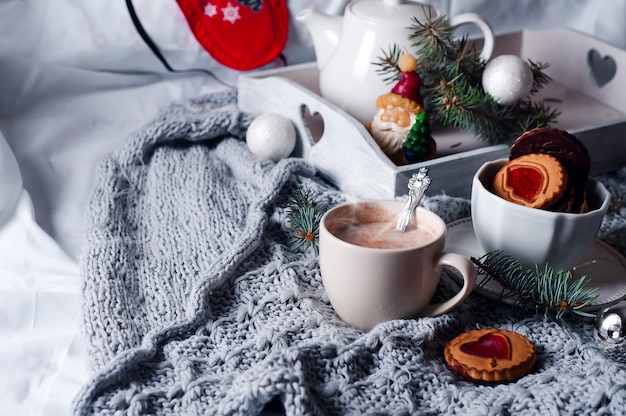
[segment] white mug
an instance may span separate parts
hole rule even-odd
[[[476,271],[469,259],[458,254],[443,252],[447,228],[443,220],[432,212],[420,207],[416,211],[405,232],[395,231],[396,219],[405,205],[399,201],[361,201],[342,204],[329,210],[321,219],[319,241],[319,259],[323,284],[333,308],[345,323],[367,332],[376,325],[389,320],[414,318],[420,316],[436,316],[447,312],[460,304],[472,291],[476,282]],[[440,279],[440,274],[444,266],[453,267],[463,278],[464,284],[460,291],[450,299],[437,304],[430,304]]]

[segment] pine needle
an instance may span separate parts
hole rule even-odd
[[[554,268],[547,264],[542,271],[538,266],[534,270],[528,268],[521,262],[515,258],[499,250],[487,253],[479,258],[472,257],[471,260],[487,277],[482,281],[482,285],[486,284],[490,279],[496,280],[505,290],[504,296],[515,296],[519,304],[544,310],[544,315],[548,318],[552,316],[557,320],[561,320],[567,313],[573,313],[587,318],[596,316],[583,310],[598,298],[597,288],[588,288],[590,280],[586,275],[574,280],[571,271]]]
[[[388,84],[398,81],[401,77],[401,71],[397,63],[402,51],[398,45],[395,44],[390,46],[389,51],[383,52],[382,56],[377,57],[378,62],[373,62],[374,65],[379,67],[376,70],[377,74],[383,77],[384,82]]]
[[[293,251],[297,251],[307,247],[311,247],[316,255],[318,254],[319,225],[322,217],[326,211],[326,207],[318,202],[316,194],[312,191],[308,190],[296,189],[290,197],[289,211],[287,217],[290,226],[291,232],[289,243]]]
[[[546,85],[553,80],[543,71],[548,68],[550,64],[546,64],[538,62],[536,63],[529,59],[528,62],[530,67],[533,74],[533,85],[531,90],[531,94],[534,94],[538,92]]]

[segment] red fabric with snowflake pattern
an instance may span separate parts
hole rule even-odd
[[[190,27],[196,38],[205,50],[215,59],[222,64],[237,70],[247,70],[256,68],[270,62],[280,54],[286,43],[287,38],[289,17],[286,0],[176,0],[183,13]]]

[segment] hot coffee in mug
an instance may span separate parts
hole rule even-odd
[[[408,248],[425,244],[434,240],[436,236],[435,231],[424,224],[408,229],[404,232],[398,232],[394,223],[387,221],[365,221],[337,229],[334,233],[335,236],[344,241],[360,246],[374,248],[385,249]]]
[[[418,209],[404,232],[395,230],[397,219],[404,205],[401,201],[361,201],[340,205],[328,211],[320,222],[320,267],[324,286],[333,307],[339,316],[348,324],[366,331],[379,323],[395,319],[402,319],[443,314],[455,307],[465,299],[473,289],[476,281],[476,271],[470,260],[458,254],[443,252],[447,229],[445,223],[435,214],[423,208]],[[439,282],[443,266],[453,267],[463,276],[464,286],[455,296],[444,302],[434,305],[430,303]]]

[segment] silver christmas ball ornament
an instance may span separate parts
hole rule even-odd
[[[501,55],[494,58],[486,64],[482,77],[482,83],[484,91],[491,95],[494,100],[500,104],[505,105],[511,105],[515,104],[530,94],[534,79],[532,71],[528,63],[518,56],[514,55]]]
[[[595,337],[598,347],[606,356],[622,363],[626,363],[626,301],[605,308],[598,313],[595,322]]]

